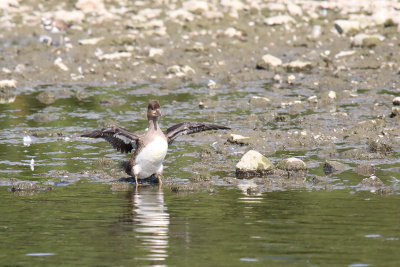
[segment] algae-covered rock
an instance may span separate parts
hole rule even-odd
[[[306,175],[307,173],[307,168],[306,164],[302,160],[295,158],[288,158],[279,162],[276,166],[278,170],[275,173],[276,175],[281,176],[287,176],[288,178],[293,177],[302,177]]]
[[[336,173],[344,171],[348,166],[347,165],[340,162],[334,161],[326,160],[324,164],[323,169],[326,175],[327,174]]]
[[[267,174],[271,173],[274,168],[273,164],[264,156],[258,152],[254,150],[250,150],[245,154],[243,156],[239,162],[236,166],[236,176],[239,178],[245,178],[257,176],[263,176]]]

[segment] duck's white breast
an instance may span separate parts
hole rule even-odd
[[[135,160],[134,173],[137,173],[138,178],[147,178],[158,171],[162,168],[162,162],[166,155],[168,149],[168,145],[167,140],[161,137],[157,137],[149,143],[140,151]]]

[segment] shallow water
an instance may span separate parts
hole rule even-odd
[[[161,124],[165,128],[183,120],[201,121],[213,121],[239,128],[250,127],[239,120],[251,112],[242,106],[211,106],[202,111],[197,108],[198,99],[210,97],[222,102],[237,98],[246,98],[266,90],[261,86],[249,86],[230,95],[228,88],[222,88],[213,96],[205,86],[194,86],[173,91],[151,89],[147,84],[127,88],[44,86],[19,95],[14,103],[0,106],[0,175],[1,180],[0,195],[0,266],[125,266],[148,265],[194,266],[281,265],[321,266],[330,265],[369,266],[397,266],[400,262],[398,251],[400,240],[398,194],[377,195],[356,186],[363,177],[350,170],[331,177],[334,181],[331,187],[307,184],[297,189],[278,188],[269,192],[246,194],[224,179],[234,179],[234,165],[241,156],[233,154],[246,148],[227,145],[233,155],[217,154],[214,164],[207,165],[211,178],[210,184],[193,191],[172,190],[166,185],[159,190],[157,186],[141,187],[136,191],[129,183],[119,187],[112,183],[121,176],[110,174],[110,170],[118,170],[118,162],[126,157],[115,152],[106,142],[74,138],[75,133],[99,127],[110,120],[124,127],[134,130],[144,129],[146,125],[144,109],[149,98],[160,99],[164,114]],[[188,184],[192,182],[193,165],[200,162],[199,153],[203,147],[213,148],[224,145],[226,138],[223,132],[183,138],[172,145],[165,162],[165,178],[171,183]],[[269,158],[276,159],[292,155],[308,160],[310,174],[322,175],[321,164],[318,148],[305,151],[275,151]],[[378,175],[385,183],[397,186],[399,162],[391,158],[380,161]],[[53,90],[58,97],[53,104],[45,105],[36,98],[43,90]],[[12,192],[9,187],[21,181],[30,181],[41,186],[37,189]],[[288,124],[266,124],[261,128],[282,131],[296,128]],[[110,166],[104,166],[96,161],[99,157],[108,159]],[[78,98],[76,93],[85,90],[86,98]],[[342,143],[341,148],[348,149],[354,144]],[[118,98],[117,104],[103,101]],[[227,162],[230,167],[221,171],[221,166]]]
[[[0,193],[2,199],[0,229],[1,252],[0,261],[2,266],[129,266],[144,265],[199,266],[203,265],[236,266],[249,262],[258,265],[296,265],[317,266],[322,265],[375,266],[395,266],[399,264],[399,209],[393,197],[383,197],[361,192],[351,194],[347,191],[332,192],[295,190],[266,193],[256,196],[246,196],[236,190],[228,190],[221,188],[214,194],[203,193],[180,195],[155,188],[142,188],[138,191],[113,192],[104,184],[83,182],[67,187],[60,187],[55,190],[29,196],[16,197],[3,188]]]

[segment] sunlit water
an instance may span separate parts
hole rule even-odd
[[[149,98],[159,98],[163,104],[164,117],[162,123],[164,127],[185,119],[198,120],[206,116],[189,106],[197,104],[197,98],[207,94],[206,89],[197,88],[196,93],[189,94],[185,89],[153,95],[146,94],[146,86],[137,88],[116,91],[112,88],[88,89],[88,98],[78,100],[73,94],[82,88],[71,88],[72,94],[61,95],[53,105],[42,104],[36,98],[38,92],[19,95],[14,103],[0,106],[0,178],[7,178],[0,181],[0,257],[0,266],[149,266],[243,266],[247,265],[270,266],[292,265],[309,266],[398,266],[400,262],[400,209],[398,195],[377,195],[348,186],[331,191],[319,187],[270,192],[250,196],[231,186],[217,186],[213,189],[192,193],[174,193],[166,187],[160,189],[156,186],[131,188],[121,191],[112,191],[109,181],[103,182],[101,175],[90,176],[85,172],[94,169],[93,162],[97,157],[107,157],[117,162],[124,157],[102,142],[85,142],[73,139],[73,134],[92,128],[97,128],[101,120],[111,119],[124,126],[134,125],[133,130],[146,128],[144,109]],[[176,143],[166,159],[166,175],[184,183],[191,178],[186,165],[199,160],[193,155],[197,145],[194,140],[194,144]],[[37,192],[10,192],[11,178],[39,183],[53,189]],[[110,96],[127,100],[125,104],[114,106],[100,105],[99,100]],[[398,178],[396,166],[386,166],[391,170],[388,179]],[[238,112],[238,117],[244,115],[233,107],[224,107],[225,113]],[[36,115],[42,113],[51,114],[50,118],[42,122]],[[340,179],[344,181],[352,180],[352,174],[344,172]],[[32,131],[41,131],[40,136],[32,136]],[[253,92],[249,91],[240,95],[247,97]],[[173,100],[185,102],[174,106]],[[227,171],[224,175],[232,175],[232,169]],[[221,94],[220,98],[235,97]],[[184,158],[178,154],[184,150]]]

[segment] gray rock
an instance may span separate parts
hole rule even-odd
[[[288,158],[281,161],[277,164],[277,168],[282,170],[289,171],[302,171],[307,170],[307,167],[305,163],[301,160],[297,158],[293,158],[292,156],[292,158]]]
[[[258,61],[257,66],[258,69],[265,69],[267,70],[274,69],[281,66],[282,64],[282,60],[277,57],[274,56],[269,54],[266,54]]]
[[[274,168],[273,164],[264,156],[258,152],[254,150],[250,150],[245,154],[243,156],[239,162],[236,166],[236,176],[239,178],[247,178],[257,176],[263,176],[271,173]]]
[[[370,176],[374,174],[376,170],[376,167],[372,164],[368,163],[366,164],[362,164],[357,166],[355,170],[357,174],[364,176]]]
[[[384,155],[386,155],[390,154],[393,150],[392,146],[382,140],[378,139],[379,140],[372,140],[368,142],[368,152],[373,153],[380,153]]]
[[[324,164],[323,169],[325,173],[325,174],[338,173],[344,171],[347,167],[348,169],[348,165],[344,164],[340,162],[334,161],[326,160]]]
[[[364,187],[373,187],[378,188],[384,186],[384,183],[377,177],[373,175],[371,177],[365,178],[360,182],[359,186]]]

